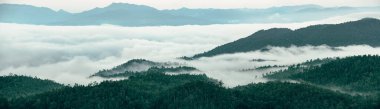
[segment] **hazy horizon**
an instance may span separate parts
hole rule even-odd
[[[263,1],[257,0],[252,0],[248,1],[242,0],[235,1],[225,0],[212,0],[208,1],[196,0],[189,1],[173,0],[167,0],[163,2],[161,1],[159,2],[151,0],[111,0],[94,2],[90,0],[84,0],[80,1],[72,0],[57,0],[53,1],[45,0],[2,0],[0,3],[20,4],[31,5],[41,7],[47,7],[57,11],[61,9],[70,12],[77,13],[96,8],[96,7],[100,8],[105,7],[113,3],[127,3],[140,5],[144,5],[152,7],[159,9],[169,9],[192,8],[204,8],[202,9],[209,8],[223,9],[240,8],[246,8],[261,9],[265,8],[285,6],[304,5],[310,5],[310,4],[323,6],[324,7],[346,7],[344,6],[353,7],[367,7],[380,6],[380,1],[376,0],[363,0],[359,1],[355,0],[336,0],[332,1],[326,0],[320,0],[316,1],[312,0],[288,0],[284,1],[270,0]]]

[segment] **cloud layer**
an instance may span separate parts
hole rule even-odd
[[[46,26],[14,24],[0,24],[0,63],[0,75],[7,75],[11,73],[35,76],[42,78],[51,79],[61,83],[70,84],[77,83],[86,84],[93,81],[100,81],[100,78],[90,79],[86,78],[101,69],[110,68],[135,58],[142,58],[150,60],[162,62],[169,61],[183,62],[174,58],[182,56],[188,56],[208,50],[220,45],[249,35],[261,29],[268,29],[274,27],[284,27],[295,29],[314,24],[337,23],[359,19],[365,17],[380,17],[380,13],[359,13],[350,15],[331,18],[320,21],[284,24],[247,24],[217,25],[197,26],[199,25],[176,26],[148,27],[122,27],[109,25],[95,26]],[[255,76],[260,76],[263,72],[238,72],[244,68],[250,68],[261,65],[272,64],[291,64],[314,58],[323,57],[355,55],[355,53],[368,54],[377,54],[379,50],[368,46],[357,46],[343,47],[341,51],[331,51],[328,47],[323,46],[319,47],[300,47],[282,48],[274,47],[268,52],[258,52],[223,55],[211,58],[203,58],[198,61],[185,62],[196,67],[207,73],[211,77],[223,80],[227,86],[234,86],[254,82],[265,81],[265,79],[255,78]],[[257,58],[270,59],[279,61],[264,63],[253,63],[246,60]]]

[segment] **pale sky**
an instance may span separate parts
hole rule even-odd
[[[129,3],[134,4],[147,5],[159,9],[176,9],[184,7],[191,8],[224,8],[222,9],[229,8],[266,8],[276,6],[302,5],[305,4],[314,4],[323,6],[327,7],[346,6],[356,7],[371,6],[380,6],[380,0],[0,0],[0,3],[23,4],[27,4],[42,7],[46,7],[50,8],[54,10],[58,10],[62,9],[69,12],[80,12],[91,9],[97,7],[104,7],[112,3]]]

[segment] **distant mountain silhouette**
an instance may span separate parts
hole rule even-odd
[[[380,20],[372,18],[363,18],[365,19],[338,24],[329,24],[309,26],[307,27],[295,30],[294,31],[286,28],[274,28],[266,30],[261,30],[249,36],[217,47],[209,51],[202,53],[196,55],[192,57],[185,57],[185,59],[194,59],[202,57],[209,57],[217,55],[229,53],[246,52],[265,49],[268,46],[273,46],[288,47],[292,45],[300,46],[311,45],[315,46],[322,45],[326,45],[334,47],[351,45],[355,45],[364,44],[372,46],[380,46]]]
[[[73,14],[60,10],[62,11],[54,11],[48,8],[40,7],[36,7],[28,5],[5,4],[0,4],[0,22],[14,23],[33,24],[42,24],[47,25],[53,22],[56,22],[61,21],[67,18]]]
[[[123,3],[115,3],[103,8],[97,8],[79,13],[69,13],[61,10],[59,11],[55,11],[48,8],[31,6],[30,5],[0,4],[0,22],[11,23],[33,24],[46,25],[72,25],[76,26],[81,25],[94,25],[109,24],[125,26],[153,26],[170,25],[174,26],[181,25],[198,25],[221,24],[253,23],[275,23],[298,22],[316,20],[339,15],[360,12],[380,12],[380,7],[364,7],[360,8],[344,7],[326,8],[315,5],[308,5],[290,6],[276,7],[264,9],[191,9],[185,8],[170,10],[159,10],[148,6]]]

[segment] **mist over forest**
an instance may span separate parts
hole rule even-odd
[[[154,108],[212,108],[265,109],[269,108],[282,109],[318,109],[322,108],[339,109],[355,108],[364,109],[376,109],[380,107],[380,71],[378,67],[380,58],[380,7],[371,5],[379,2],[367,0],[358,6],[354,4],[336,5],[319,2],[293,5],[269,6],[265,8],[198,8],[160,9],[155,5],[135,4],[122,1],[76,13],[50,8],[58,5],[39,6],[34,4],[39,2],[21,1],[17,2],[5,1],[0,4],[0,109],[33,109],[88,108],[93,109],[102,108],[136,108],[141,109]]]

